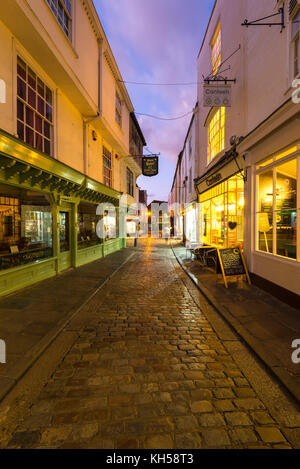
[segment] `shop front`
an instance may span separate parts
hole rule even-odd
[[[194,203],[190,204],[185,207],[185,238],[188,243],[193,243],[197,242],[198,236],[198,229],[197,231],[198,223],[198,218],[197,205],[195,201]]]
[[[253,237],[254,241],[251,254],[252,271],[257,278],[257,282],[261,284],[261,279],[265,279],[270,283],[265,286],[273,292],[275,289],[274,284],[280,286],[288,292],[300,295],[300,237],[299,233],[300,213],[300,182],[299,178],[300,170],[300,140],[260,160],[253,168],[253,185],[255,189],[253,196],[253,210],[255,214]],[[286,301],[292,301],[290,294]],[[283,298],[285,293],[281,292]]]
[[[244,244],[244,175],[242,171],[239,172],[235,161],[231,161],[225,166],[216,168],[205,177],[200,179],[197,186],[199,194],[199,241],[204,244],[222,248],[241,247],[243,250]]]
[[[96,225],[100,218],[96,213],[98,204],[105,202],[117,207],[120,193],[97,182],[44,154],[36,151],[0,130],[0,296],[55,275],[59,272],[100,258],[123,247],[125,241],[118,238],[109,239],[112,232],[116,233],[118,209],[115,217],[106,217],[105,224],[107,231],[107,236],[101,240],[96,234]]]

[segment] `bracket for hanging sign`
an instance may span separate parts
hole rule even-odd
[[[285,26],[285,21],[284,8],[282,7],[277,11],[279,12],[253,21],[248,21],[246,18],[244,22],[240,25],[248,27],[251,26],[270,26],[268,27],[277,26],[281,26],[281,34]],[[274,17],[280,15],[281,17],[281,22],[263,22],[261,21],[267,20]]]
[[[224,78],[220,76],[215,76],[217,77],[210,78],[208,77],[204,79],[204,84],[217,83],[223,83],[226,85],[229,83],[236,83],[236,79],[229,79],[226,77]]]

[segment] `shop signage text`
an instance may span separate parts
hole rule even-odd
[[[221,180],[222,179],[222,175],[223,174],[220,173],[216,174],[206,180],[206,183],[208,187],[209,187],[214,184],[215,184]]]
[[[231,107],[231,85],[204,85],[203,90],[203,107]]]
[[[158,173],[158,157],[156,156],[153,156],[149,157],[143,157],[142,160],[142,172],[144,176],[151,177],[156,176]]]

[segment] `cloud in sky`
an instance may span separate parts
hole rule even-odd
[[[197,82],[197,56],[210,14],[215,0],[94,0],[95,5],[124,80],[128,81],[158,83]],[[132,85],[126,84],[136,112],[140,112],[165,117],[175,117],[191,111],[195,105],[197,89],[196,85],[190,86],[154,86]],[[166,159],[174,170],[177,157],[182,148],[191,116],[175,121],[167,121],[155,120],[145,116],[137,116],[149,147]],[[164,191],[166,196],[171,187]],[[169,174],[169,186],[172,178]]]

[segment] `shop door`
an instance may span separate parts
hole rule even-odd
[[[59,270],[64,270],[71,267],[71,241],[70,232],[71,212],[67,210],[59,211]]]

